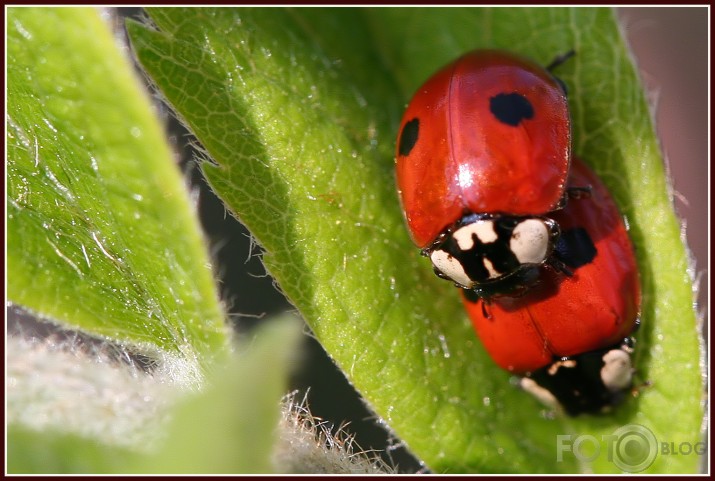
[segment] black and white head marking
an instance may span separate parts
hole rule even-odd
[[[604,364],[600,372],[601,380],[606,388],[611,392],[616,392],[629,388],[632,383],[633,369],[629,353],[622,349],[613,349],[606,352],[602,358]]]
[[[562,412],[563,408],[558,400],[551,391],[541,386],[533,379],[529,377],[524,377],[519,380],[519,387],[530,394],[545,406],[557,412]]]
[[[567,358],[560,359],[520,380],[520,387],[531,394],[548,407],[557,411],[564,411],[573,416],[583,413],[595,413],[607,411],[623,399],[625,391],[631,387],[634,370],[631,363],[632,339],[629,338],[619,345]]]
[[[441,277],[452,280],[461,287],[468,289],[478,288],[480,284],[497,282],[514,274],[522,268],[539,265],[545,262],[551,254],[559,234],[558,225],[553,220],[539,217],[485,216],[472,215],[466,217],[451,229],[434,245],[426,251],[432,261],[436,273]]]

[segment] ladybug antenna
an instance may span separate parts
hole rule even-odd
[[[552,73],[554,69],[558,67],[569,59],[575,55],[575,51],[576,50],[572,49],[560,55],[556,56],[548,66],[546,66],[546,70]]]
[[[568,96],[568,89],[566,85],[563,80],[558,77],[552,71],[558,67],[570,58],[575,55],[575,51],[573,49],[554,58],[550,64],[546,68],[547,71],[552,74],[552,76],[559,85],[565,96]]]

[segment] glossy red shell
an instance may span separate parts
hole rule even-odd
[[[499,213],[519,215],[539,215],[553,210],[561,199],[570,163],[570,119],[566,97],[558,83],[544,68],[529,60],[502,51],[478,50],[466,54],[437,72],[415,94],[403,116],[399,133],[402,138],[405,124],[418,118],[419,126],[416,141],[407,154],[400,152],[401,138],[398,138],[396,161],[397,182],[406,219],[413,241],[420,247],[426,247],[448,226],[462,217],[465,211],[476,213]],[[498,95],[517,93],[527,98],[533,109],[533,116],[513,126],[498,120],[490,109],[490,99]]]
[[[631,242],[617,207],[609,193],[598,177],[581,162],[574,159],[570,180],[572,186],[592,185],[591,199],[570,199],[564,209],[554,213],[552,217],[558,222],[563,232],[571,228],[582,227],[587,231],[598,252],[590,263],[575,269],[573,277],[568,277],[549,268],[541,267],[541,280],[522,297],[495,297],[486,308],[492,318],[484,317],[481,301],[474,303],[463,300],[477,334],[493,359],[500,367],[516,373],[530,372],[550,364],[555,356],[572,356],[616,344],[629,335],[634,329],[640,306],[639,278]]]

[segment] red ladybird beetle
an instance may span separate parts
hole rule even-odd
[[[454,281],[458,286],[474,290],[477,295],[488,297],[527,285],[533,277],[534,268],[549,260],[559,232],[558,224],[543,215],[562,207],[570,162],[571,122],[564,85],[548,71],[569,56],[572,51],[545,68],[527,59],[503,51],[475,50],[462,56],[436,73],[416,92],[403,115],[396,148],[396,175],[402,206],[413,241],[431,260],[438,276]]]
[[[552,214],[562,232],[553,254],[573,270],[571,276],[541,266],[538,281],[524,295],[517,297],[502,296],[491,300],[488,305],[470,291],[462,290],[464,303],[477,333],[489,354],[500,367],[516,374],[527,374],[521,381],[521,386],[548,404],[561,407],[570,415],[606,410],[619,401],[631,385],[632,369],[629,355],[632,347],[630,336],[638,324],[640,301],[639,278],[633,250],[625,225],[611,196],[599,178],[580,161],[574,158],[569,182],[575,185],[592,185],[591,198],[569,202],[564,209]]]

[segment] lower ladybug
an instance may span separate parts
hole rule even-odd
[[[561,227],[561,234],[554,248],[554,255],[573,271],[570,275],[540,266],[539,281],[523,295],[516,297],[503,296],[486,301],[469,290],[462,290],[464,304],[480,339],[493,360],[501,367],[511,372],[524,375],[520,382],[521,387],[552,407],[560,407],[570,415],[606,411],[620,401],[627,389],[631,387],[633,370],[630,358],[633,342],[630,336],[638,325],[640,302],[639,276],[632,246],[622,218],[610,194],[599,178],[580,161],[574,158],[569,181],[574,185],[592,185],[590,198],[573,201],[551,216]]]

